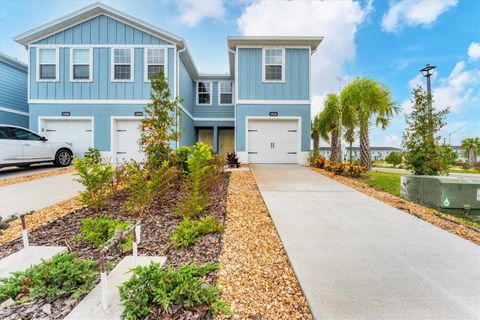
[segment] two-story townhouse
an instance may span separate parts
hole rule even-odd
[[[29,121],[28,118],[28,111],[27,92],[28,88],[27,81],[27,71],[28,69],[26,64],[16,59],[0,53],[0,124],[5,124],[19,126],[28,128]]]
[[[30,128],[49,139],[71,141],[78,156],[92,146],[100,150],[104,157],[111,158],[113,162],[122,162],[131,159],[143,159],[138,144],[139,132],[138,127],[144,107],[150,100],[150,79],[160,70],[164,71],[173,97],[178,96],[181,100],[181,139],[171,143],[173,148],[202,141],[212,145],[215,152],[222,154],[236,150],[242,162],[261,163],[304,163],[310,146],[310,57],[321,41],[322,37],[232,37],[228,39],[230,74],[203,74],[198,71],[185,41],[180,37],[100,3],[96,3],[18,36],[15,40],[27,48],[29,56],[29,82]]]

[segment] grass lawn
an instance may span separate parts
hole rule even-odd
[[[356,179],[378,190],[384,191],[393,195],[400,197],[400,177],[406,174],[401,173],[373,171],[369,171],[364,174],[369,177],[368,179],[362,178]],[[462,215],[453,215],[442,213],[446,216],[453,216],[458,219],[463,221],[464,223],[474,227],[480,230],[480,218],[472,217],[462,217]]]

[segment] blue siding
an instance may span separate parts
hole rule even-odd
[[[27,95],[27,72],[4,62],[0,60],[0,107],[4,107],[14,109],[19,111],[28,112]]]
[[[195,83],[192,78],[185,65],[182,58],[180,58],[179,65],[179,95],[182,99],[182,105],[189,113],[193,115],[194,111],[195,99]]]
[[[196,140],[196,133],[194,127],[194,122],[189,116],[184,113],[182,113],[182,117],[180,135],[180,146],[191,145],[195,144]]]
[[[111,123],[111,116],[134,116],[134,112],[139,111],[143,111],[145,106],[140,104],[136,105],[97,105],[73,104],[69,105],[39,104],[32,104],[30,107],[30,129],[33,131],[38,132],[38,116],[61,116],[62,111],[67,111],[71,113],[71,117],[80,116],[85,116],[94,117],[94,147],[102,151],[110,151]]]
[[[310,151],[310,105],[237,105],[236,118],[236,145],[237,151],[245,151],[246,123],[246,116],[269,116],[269,112],[278,112],[278,117],[301,117],[301,135],[302,133],[301,142],[302,140],[301,151]]]
[[[29,128],[29,120],[28,116],[21,115],[9,112],[0,111],[0,124],[5,124],[18,126],[26,128]]]
[[[153,45],[160,44],[170,44],[170,43],[139,30],[131,27],[123,23],[104,15],[100,15],[57,33],[34,43],[35,44],[134,44],[138,45],[145,44]]]
[[[218,100],[219,80],[212,80],[212,105],[195,105],[195,110],[194,117],[205,118],[234,118],[234,105],[218,105],[219,101]],[[195,82],[194,91],[194,100],[196,104],[196,84]],[[209,81],[208,79],[204,81]]]
[[[303,49],[286,48],[285,53],[285,82],[281,83],[270,83],[262,82],[262,48],[238,48],[238,98],[242,100],[309,100],[309,49]]]

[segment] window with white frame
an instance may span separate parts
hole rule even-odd
[[[113,81],[133,81],[133,50],[130,48],[113,48],[113,58],[112,56],[113,64]]]
[[[166,66],[165,48],[146,48],[145,51],[146,52],[145,57],[146,64],[145,69],[146,81],[149,81],[157,76],[159,72],[163,71],[165,73],[166,71],[165,64]],[[166,79],[166,74],[164,74]]]
[[[265,48],[263,51],[264,70],[263,71],[264,75],[263,80],[266,81],[279,82],[283,81],[284,63],[284,50],[281,48]]]
[[[212,100],[211,99],[212,82],[202,81],[198,81],[197,84],[197,104],[202,105],[210,105]]]
[[[90,81],[91,79],[92,67],[91,69],[92,61],[92,49],[88,48],[72,48],[71,55],[71,81]]]
[[[233,102],[233,83],[229,81],[221,81],[223,82],[219,82],[219,105],[231,105]]]
[[[38,66],[37,70],[38,74],[38,80],[49,81],[56,81],[58,78],[58,53],[57,48],[39,48],[38,57]]]

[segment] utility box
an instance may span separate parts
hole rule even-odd
[[[407,200],[429,207],[432,207],[444,212],[451,213],[460,213],[468,210],[469,214],[480,214],[480,178],[464,178],[445,176],[401,176],[401,196]]]

